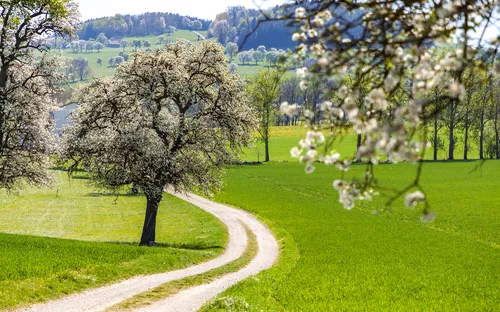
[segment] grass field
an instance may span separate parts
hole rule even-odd
[[[276,267],[234,287],[221,296],[232,302],[248,303],[253,311],[490,311],[498,310],[500,301],[500,230],[500,195],[498,191],[500,162],[492,160],[474,172],[477,162],[425,163],[423,183],[437,218],[433,223],[426,224],[419,221],[419,211],[403,208],[402,200],[398,201],[390,214],[374,215],[373,210],[383,208],[387,199],[383,196],[358,206],[355,210],[347,211],[341,208],[331,182],[340,175],[338,171],[320,166],[313,175],[305,175],[301,164],[276,163],[235,167],[229,170],[224,191],[214,198],[219,201],[244,208],[267,220],[283,244],[282,255]],[[386,185],[403,187],[414,175],[416,166],[409,164],[381,165],[377,170],[378,178]],[[364,166],[356,165],[348,174],[363,174]]]
[[[144,196],[121,196],[117,198],[86,187],[84,179],[75,179],[69,183],[64,172],[57,172],[57,186],[53,189],[30,189],[20,192],[18,196],[0,193],[0,270],[0,310],[44,300],[83,289],[97,286],[139,274],[162,272],[188,266],[216,256],[222,252],[226,239],[225,228],[215,217],[172,196],[166,196],[160,206],[157,229],[157,240],[162,246],[158,248],[142,248],[138,246],[144,216],[145,200]]]

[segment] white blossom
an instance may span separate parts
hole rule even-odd
[[[463,85],[457,82],[454,82],[450,84],[448,88],[448,94],[451,98],[456,99],[462,99],[465,94],[465,89]]]
[[[341,98],[345,98],[348,94],[349,90],[347,86],[345,85],[343,85],[343,86],[339,88],[338,93],[339,97]]]
[[[378,88],[370,91],[366,98],[366,101],[373,105],[375,109],[381,110],[385,110],[388,106],[388,103],[386,97],[385,92],[382,88]]]
[[[298,7],[297,9],[296,7],[295,13],[295,17],[298,19],[304,19],[306,15],[304,14],[306,14],[306,10],[302,7]]]
[[[436,217],[436,214],[433,212],[425,212],[420,218],[420,219],[422,222],[427,223],[434,221]]]
[[[302,152],[299,148],[295,147],[293,148],[292,148],[290,152],[291,156],[291,157],[295,158],[299,158]]]
[[[335,164],[340,158],[341,155],[338,153],[333,153],[335,154],[325,156],[324,160],[324,164],[328,166],[331,165]]]
[[[296,71],[296,75],[300,78],[304,78],[306,75],[308,71],[307,67],[301,67],[303,68],[298,68]]]
[[[306,174],[310,174],[314,172],[316,168],[315,167],[315,166],[310,163],[308,163],[305,168],[305,170]]]
[[[425,199],[425,195],[420,191],[415,191],[417,192],[407,194],[405,198],[405,206],[408,208],[414,208],[419,202],[423,202]]]

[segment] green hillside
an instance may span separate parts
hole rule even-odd
[[[109,66],[108,61],[109,57],[115,57],[124,50],[121,48],[116,48],[106,47],[99,52],[96,51],[92,52],[74,53],[71,49],[64,49],[64,56],[73,59],[82,57],[88,59],[91,69],[93,77],[104,76],[108,76],[114,73],[116,68]],[[186,30],[177,30],[174,34],[170,35],[166,34],[162,35],[166,40],[175,41],[180,40],[197,41],[198,37],[194,32]],[[150,36],[146,37],[127,37],[115,41],[126,40],[129,42],[129,46],[134,40],[146,40],[150,41],[152,45],[151,49],[161,46],[158,43],[158,36]],[[130,46],[125,49],[125,53],[132,55],[134,51],[133,47]],[[103,60],[102,66],[97,65],[97,61],[99,58]],[[206,36],[206,31],[200,31],[200,35]],[[143,46],[141,50],[146,50]]]
[[[167,194],[160,206],[157,230],[159,248],[140,248],[139,243],[146,204],[145,197],[121,193],[119,197],[88,187],[86,177],[80,175],[70,182],[64,172],[56,171],[56,184],[54,188],[30,188],[20,191],[17,197],[0,190],[0,299],[0,310],[27,305],[31,303],[44,301],[88,288],[95,287],[136,275],[163,272],[199,263],[222,253],[226,238],[225,228],[216,218],[196,207]]]

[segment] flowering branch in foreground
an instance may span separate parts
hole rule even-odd
[[[471,65],[487,68],[492,75],[500,75],[500,65],[494,63],[500,39],[487,41],[485,37],[486,29],[495,22],[494,17],[499,10],[499,4],[497,0],[485,1],[448,0],[436,1],[339,1],[331,0],[314,2],[300,1],[288,6],[288,13],[280,18],[287,19],[297,30],[291,38],[299,43],[293,57],[299,60],[312,56],[314,63],[310,66],[297,69],[297,76],[302,79],[301,86],[307,86],[309,79],[318,78],[340,81],[345,85],[339,88],[327,88],[323,91],[333,100],[322,103],[319,111],[300,109],[294,104],[283,103],[280,110],[283,114],[291,116],[300,110],[309,129],[305,138],[291,150],[291,155],[306,164],[306,173],[314,172],[314,163],[320,162],[337,167],[340,171],[348,171],[354,160],[364,160],[367,164],[366,176],[360,181],[336,180],[332,185],[339,193],[339,200],[346,209],[353,209],[357,200],[366,200],[377,194],[373,166],[385,161],[393,163],[405,161],[417,162],[423,158],[428,147],[426,125],[430,117],[452,105],[459,103],[465,97],[465,90],[462,80],[465,69]],[[431,221],[434,217],[420,184],[423,163],[419,163],[415,180],[389,200],[388,206],[406,193],[405,204],[409,209],[421,202],[425,202],[422,221]],[[344,134],[350,128],[363,137],[354,156],[341,155],[335,151],[335,138]],[[490,63],[478,61],[478,55],[486,47],[495,50]],[[427,97],[438,85],[446,92],[433,104]],[[446,52],[445,47],[454,47]],[[416,188],[415,192],[407,193]],[[327,138],[323,133],[328,132]]]

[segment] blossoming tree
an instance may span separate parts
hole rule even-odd
[[[76,4],[70,0],[34,0],[32,1],[0,1],[0,187],[9,190],[19,186],[24,182],[37,185],[46,184],[51,181],[46,169],[49,161],[48,154],[52,144],[52,132],[50,124],[50,112],[55,108],[54,95],[57,91],[56,84],[62,77],[58,70],[62,65],[61,59],[54,55],[45,55],[37,60],[33,54],[34,50],[42,51],[46,49],[43,39],[51,35],[67,35],[72,33],[76,26],[78,13]]]
[[[133,61],[120,65],[114,77],[97,79],[84,87],[78,98],[81,107],[71,116],[75,126],[65,129],[62,153],[64,161],[70,161],[72,168],[85,164],[86,168],[100,185],[116,187],[132,184],[140,185],[147,199],[147,208],[140,245],[154,245],[157,211],[165,187],[170,186],[178,190],[199,190],[209,193],[220,186],[220,176],[223,166],[234,159],[239,148],[248,143],[257,124],[255,115],[244,95],[244,86],[239,77],[229,72],[223,47],[216,42],[205,41],[196,45],[177,43],[154,52],[138,53]]]
[[[311,55],[316,61],[310,66],[296,71],[305,84],[313,77],[332,78],[347,75],[357,78],[350,84],[338,89],[326,89],[325,93],[336,94],[339,100],[323,102],[321,112],[301,111],[310,129],[305,139],[290,153],[306,164],[306,172],[313,173],[315,162],[322,161],[328,165],[334,165],[343,171],[348,170],[353,160],[362,159],[367,163],[366,174],[362,177],[351,181],[337,180],[332,184],[339,193],[340,202],[347,209],[353,208],[356,200],[371,198],[377,187],[373,166],[382,161],[396,162],[405,161],[416,162],[423,157],[428,144],[426,123],[431,121],[437,113],[456,107],[466,94],[463,82],[464,70],[471,65],[477,66],[478,52],[487,47],[494,51],[493,56],[479,64],[493,75],[500,73],[500,64],[495,63],[500,38],[487,40],[486,34],[496,31],[499,2],[495,0],[442,0],[434,1],[414,0],[340,1],[336,0],[318,1],[307,1],[301,0],[289,5],[284,16],[263,19],[288,19],[297,30],[291,39],[299,42],[294,57],[299,60]],[[416,191],[406,195],[406,205],[411,208],[419,202],[426,202],[423,211],[423,220],[432,220],[433,216],[420,181],[422,166],[420,161],[414,182],[398,191],[388,202],[388,206],[407,192]],[[360,143],[356,155],[340,155],[335,152],[335,140],[346,126],[351,127],[365,139]],[[380,79],[371,85],[367,93],[363,95],[363,79],[372,73],[379,75]],[[295,114],[297,106],[285,104],[281,106],[282,113],[289,115]],[[405,105],[394,105],[394,93],[404,93]],[[431,93],[438,85],[444,90],[436,100],[425,96]],[[435,53],[442,45],[455,47],[444,54]],[[329,131],[326,138],[322,131]]]

